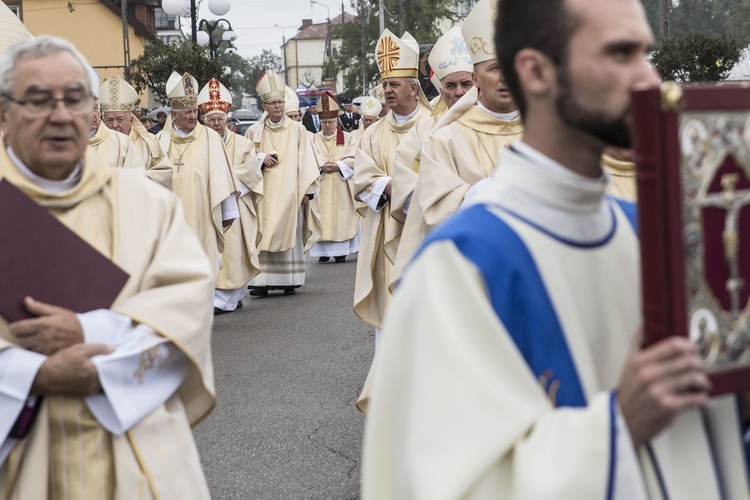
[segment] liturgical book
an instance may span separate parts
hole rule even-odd
[[[711,377],[714,395],[750,389],[750,89],[733,87],[684,87],[669,81],[658,88],[637,91],[633,94],[632,111],[633,142],[636,152],[644,307],[646,343],[651,344],[669,335],[687,336],[698,346],[707,372]]]
[[[128,280],[129,275],[91,246],[39,205],[6,180],[0,180],[0,295],[0,314],[9,322],[31,317],[23,304],[24,297],[30,296],[39,301],[66,308],[78,313],[110,307]]]

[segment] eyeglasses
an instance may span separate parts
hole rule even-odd
[[[31,96],[26,99],[16,99],[9,95],[5,94],[2,97],[8,101],[19,105],[23,107],[29,115],[38,117],[48,115],[52,113],[56,107],[58,102],[62,102],[66,109],[70,112],[74,114],[93,113],[93,108],[92,104],[93,95],[90,93],[77,92],[75,93],[69,93],[60,98],[55,98],[48,94],[43,94]]]

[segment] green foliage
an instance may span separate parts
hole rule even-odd
[[[726,35],[716,36],[707,35],[700,33],[692,33],[682,37],[669,39],[663,42],[661,48],[653,53],[652,62],[658,69],[663,79],[674,80],[681,82],[716,82],[725,79],[740,59],[743,47],[734,39]]]
[[[738,41],[743,47],[750,44],[750,0],[678,0],[670,0],[669,38],[677,38],[698,32],[710,35],[727,35]],[[658,41],[659,34],[658,21],[659,6],[660,0],[642,0],[651,27]]]
[[[206,47],[201,47],[195,44],[190,39],[168,44],[161,42],[148,44],[141,56],[131,62],[131,84],[140,92],[146,88],[150,89],[155,100],[163,104],[167,104],[165,85],[173,70],[181,74],[187,72],[196,78],[201,88],[212,77],[219,78],[229,89],[231,84],[225,80],[224,62],[220,58],[210,59]]]
[[[330,77],[342,71],[344,75],[344,97],[353,97],[362,95],[379,81],[379,74],[375,59],[375,46],[379,37],[378,1],[374,0],[352,0],[352,4],[357,10],[358,19],[331,27],[331,38],[343,40],[341,48],[325,65],[323,71],[324,77]],[[399,19],[403,20],[403,30],[409,32],[421,44],[433,44],[442,34],[439,26],[444,20],[456,21],[460,20],[455,11],[456,0],[384,0],[385,12],[385,27],[399,36],[403,34],[400,29]],[[365,58],[362,49],[362,28],[361,19],[365,20]],[[366,70],[366,81],[363,90],[362,73],[363,63]]]
[[[255,86],[258,81],[265,71],[270,69],[278,73],[283,76],[282,58],[270,50],[264,49],[260,55],[254,56],[248,59],[248,72],[244,77],[246,92],[257,97]]]

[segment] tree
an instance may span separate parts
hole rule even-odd
[[[257,82],[263,74],[269,69],[283,75],[282,66],[282,59],[271,50],[264,49],[260,55],[254,56],[248,59],[248,72],[244,77],[246,92],[258,97],[255,88]]]
[[[670,22],[669,29],[670,37],[678,38],[697,32],[712,35],[728,35],[735,39],[743,46],[750,44],[750,0],[670,0]],[[652,29],[658,38],[659,32],[658,17],[660,0],[642,0]]]
[[[662,78],[682,82],[717,82],[725,79],[740,59],[743,47],[734,39],[726,35],[716,36],[707,35],[700,33],[692,33],[682,37],[663,41],[662,46],[652,55],[652,63],[657,67]]]
[[[378,4],[376,0],[352,0],[353,6],[357,9],[358,19],[331,26],[331,38],[342,40],[341,48],[324,66],[324,79],[333,77],[341,71],[344,75],[344,96],[351,97],[364,94],[366,90],[372,87],[379,77],[375,56],[375,46],[379,37]],[[442,35],[441,24],[446,21],[457,22],[460,18],[455,11],[456,0],[383,0],[385,9],[385,27],[399,36],[403,34],[400,27],[407,31],[421,44],[432,44]],[[362,81],[362,65],[365,65],[366,81]],[[364,37],[364,52],[367,56],[363,57],[363,35]]]
[[[225,77],[224,62],[219,58],[211,59],[205,47],[198,46],[189,39],[170,43],[157,42],[146,45],[144,52],[141,56],[131,62],[131,83],[139,93],[146,88],[151,90],[154,99],[161,104],[167,104],[165,85],[173,70],[181,74],[187,72],[196,78],[200,86],[205,85],[211,77],[215,77],[223,81],[227,87],[231,89],[230,84]]]

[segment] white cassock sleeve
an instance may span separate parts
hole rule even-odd
[[[352,177],[354,173],[353,167],[352,168],[342,161],[336,161],[337,165],[339,168],[339,174],[342,180],[346,180]]]
[[[86,404],[102,426],[114,435],[121,435],[140,420],[162,404],[177,390],[190,369],[190,361],[168,339],[160,336],[149,326],[141,324],[134,326],[130,318],[108,310],[98,310],[78,315],[84,332],[85,343],[103,343],[116,349],[111,354],[92,357],[97,369],[103,392],[85,398]]]
[[[379,206],[381,198],[387,185],[392,179],[390,176],[382,176],[372,183],[368,189],[364,190],[357,194],[357,198],[367,205],[372,211],[379,212],[384,207],[381,205]]]
[[[239,209],[236,197],[233,195],[231,195],[221,203],[222,219],[224,221],[230,220],[239,219]]]
[[[47,357],[37,353],[18,348],[8,348],[0,352],[0,444],[0,467],[17,440],[8,437],[13,426],[25,405],[34,380],[39,369]]]
[[[408,213],[412,199],[413,194],[413,190],[407,197],[403,205],[402,210],[404,213],[408,214]]]
[[[244,183],[241,180],[237,179],[238,185],[239,183],[240,193],[240,198],[250,193],[251,193],[251,191],[249,187]]]

